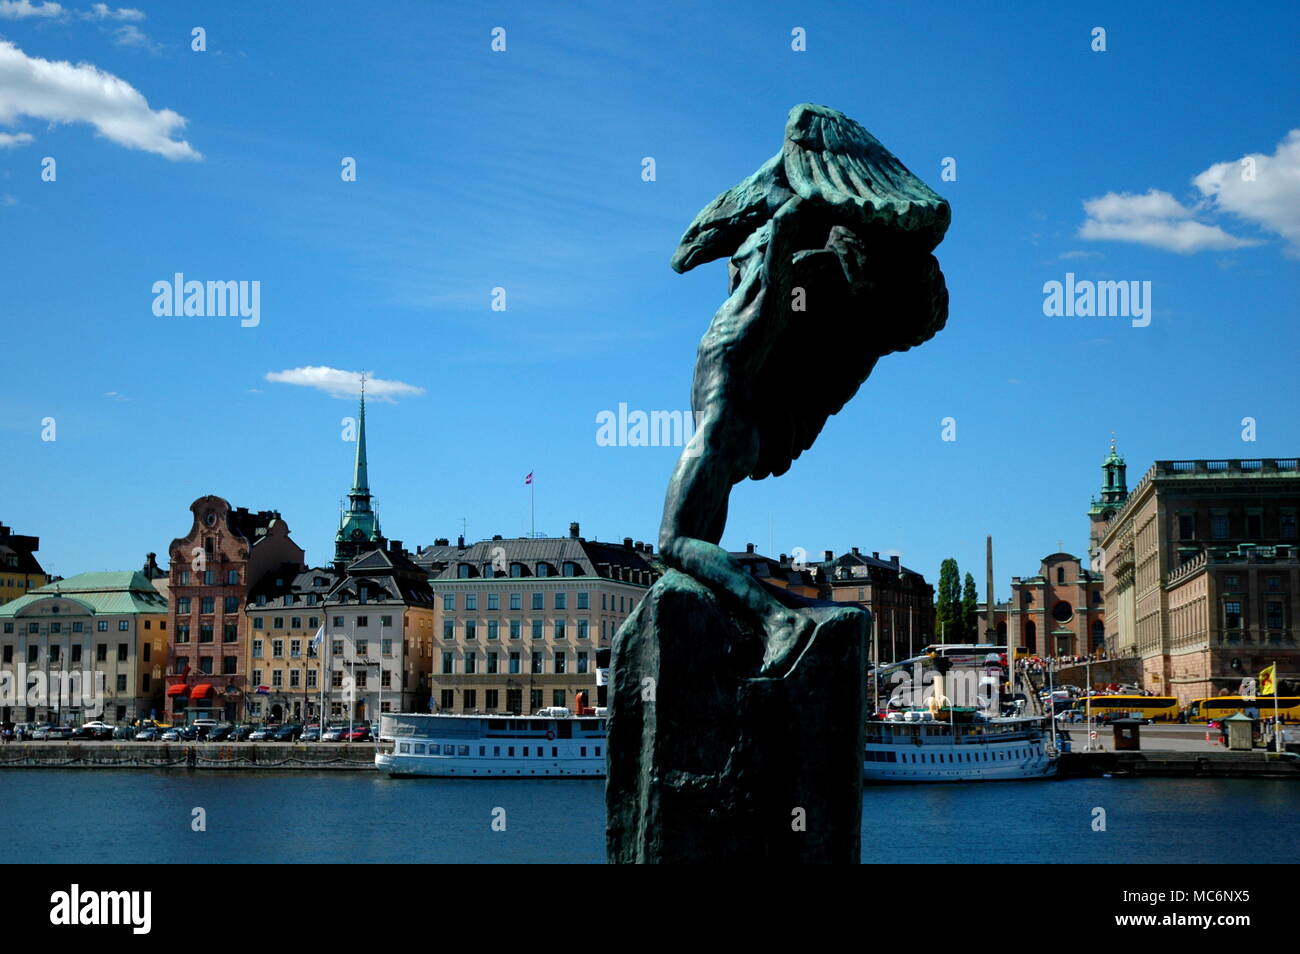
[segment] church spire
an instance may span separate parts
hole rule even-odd
[[[363,371],[360,381],[360,395],[357,443],[352,486],[349,496],[352,502],[354,511],[360,509],[369,510],[370,493],[368,483],[368,471],[365,420],[365,387],[366,377]],[[360,508],[357,504],[364,504]]]
[[[377,517],[373,510],[368,478],[368,466],[365,419],[365,389],[366,377],[363,372],[361,376],[358,424],[352,486],[348,494],[347,510],[342,513],[335,544],[335,566],[341,569],[360,555],[385,545]]]

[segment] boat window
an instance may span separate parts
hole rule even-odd
[[[601,747],[595,747],[595,755],[596,757],[600,757],[602,753],[601,751]]]
[[[494,757],[500,757],[501,750],[499,746],[494,746],[493,749]]]
[[[515,753],[514,747],[510,746],[507,750],[508,757],[513,757]]]
[[[424,755],[426,750],[425,745],[420,743],[413,744],[413,754],[420,755]]]
[[[584,758],[587,754],[587,746],[580,746],[580,756]]]
[[[459,745],[457,754],[461,756],[469,756],[469,745]]]
[[[522,750],[522,757],[529,757],[529,746],[524,746]]]
[[[558,757],[558,747],[552,747],[551,752],[552,757]]]
[[[404,754],[409,754],[410,750],[410,743],[399,743],[399,753]]]
[[[440,750],[440,744],[429,744],[429,753],[435,755],[439,754]]]
[[[478,753],[480,757],[484,756],[486,750],[485,746],[480,746],[479,749],[479,753]]]

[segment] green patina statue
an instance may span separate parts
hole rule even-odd
[[[790,111],[782,150],[749,177],[708,204],[688,227],[670,264],[678,272],[730,255],[730,294],[713,319],[699,347],[691,392],[698,429],[676,466],[668,489],[660,535],[662,560],[707,585],[755,623],[765,642],[761,675],[779,677],[789,672],[808,642],[815,621],[775,600],[721,546],[731,486],[745,479],[780,475],[812,444],[827,420],[851,399],[881,356],[922,344],[946,324],[948,298],[942,272],[932,253],[950,223],[950,207],[858,123],[829,108],[802,103]]]

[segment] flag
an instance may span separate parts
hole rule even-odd
[[[524,481],[525,485],[531,485],[533,482],[534,472],[530,472],[526,476]]]
[[[256,689],[256,694],[261,695],[270,695],[270,687],[266,685],[259,685]]]
[[[1259,677],[1259,692],[1264,695],[1273,695],[1275,691],[1274,681],[1276,677],[1276,664],[1274,663],[1260,672]]]
[[[191,668],[189,664],[186,664],[183,669],[181,676],[183,678],[187,678],[191,671]]]
[[[310,647],[314,649],[318,648],[323,639],[324,629],[323,622],[310,643]]]

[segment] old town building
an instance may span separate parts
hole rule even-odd
[[[996,643],[1024,649],[1031,654],[1049,657],[1101,655],[1105,650],[1105,610],[1103,575],[1085,566],[1080,558],[1064,551],[1043,558],[1038,573],[1029,577],[1012,576],[1010,605],[995,603]]]
[[[87,720],[132,721],[161,711],[169,606],[149,580],[139,571],[85,573],[41,586],[0,607],[0,678],[26,697],[0,707],[0,721],[6,723],[39,721],[76,726]]]
[[[278,511],[249,512],[246,508],[234,508],[221,497],[211,495],[198,498],[190,507],[194,519],[188,534],[171,542],[169,549],[170,565],[168,588],[170,644],[166,678],[169,716],[176,721],[190,721],[199,717],[245,719],[250,688],[248,674],[250,628],[247,615],[248,595],[268,573],[277,572],[286,577],[304,567],[304,550],[292,541],[288,527]]]
[[[352,561],[327,595],[322,649],[324,666],[330,678],[325,688],[325,700],[330,719],[376,720],[382,711],[427,711],[434,652],[435,601],[426,571],[414,562],[399,541],[389,541],[386,549],[373,550]]]
[[[246,667],[249,674],[249,694],[245,714],[251,720],[275,722],[312,720],[320,715],[323,656],[317,634],[322,632],[326,613],[326,598],[341,576],[331,568],[295,568],[286,566],[266,574],[252,588],[245,608],[248,630],[249,659]]]
[[[873,654],[877,646],[881,663],[911,658],[936,640],[934,590],[921,574],[902,565],[897,554],[882,559],[878,550],[868,555],[854,546],[849,552],[837,557],[832,551],[825,551],[823,561],[816,567],[816,579],[824,599],[863,606],[872,613],[872,629],[867,638]]]
[[[438,604],[440,630],[436,633],[431,684],[433,704],[444,712],[527,713],[549,705],[574,707],[583,691],[590,706],[597,700],[597,653],[609,648],[614,634],[658,576],[650,563],[652,547],[626,537],[621,544],[585,540],[574,522],[567,538],[497,538],[467,545],[462,538],[454,548],[443,541],[419,552],[415,561],[427,569]]]
[[[365,553],[386,547],[386,542],[382,534],[369,487],[367,445],[366,437],[365,380],[363,375],[361,384],[352,485],[348,493],[348,508],[340,514],[340,521],[335,540],[334,568],[341,572],[349,563]]]
[[[1155,461],[1102,531],[1101,543],[1106,570],[1107,644],[1114,653],[1141,657],[1144,687],[1187,701],[1238,690],[1243,680],[1276,661],[1284,679],[1300,670],[1295,621],[1300,608],[1300,539],[1296,520],[1300,507],[1300,467],[1295,458]]]
[[[30,590],[44,585],[49,580],[35,555],[39,547],[39,537],[14,534],[10,528],[0,522],[0,606],[22,596]]]

